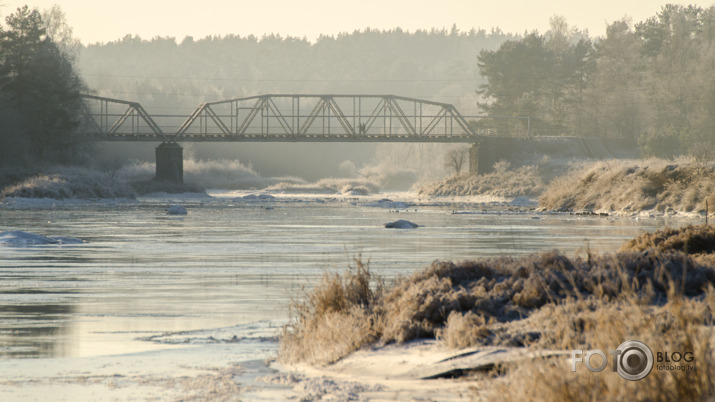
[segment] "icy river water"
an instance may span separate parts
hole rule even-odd
[[[223,344],[236,362],[274,355],[280,326],[287,322],[291,298],[301,297],[303,287],[315,284],[326,271],[345,269],[352,258],[361,255],[373,272],[388,278],[409,274],[437,260],[459,260],[558,249],[570,255],[590,250],[613,253],[624,241],[641,232],[674,223],[657,218],[643,219],[557,215],[533,212],[526,207],[503,204],[414,200],[400,194],[353,198],[281,196],[271,197],[240,193],[213,192],[211,197],[187,198],[167,196],[120,202],[49,203],[16,202],[0,206],[0,231],[19,230],[50,236],[72,236],[86,241],[82,244],[17,247],[0,247],[0,364],[25,359],[83,358],[128,355],[202,344]],[[385,229],[383,223],[404,218],[423,226],[412,230]],[[185,216],[166,215],[166,207],[179,202],[189,211]],[[379,201],[385,196],[396,202]]]

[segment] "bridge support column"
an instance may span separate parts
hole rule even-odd
[[[479,144],[474,143],[469,149],[469,173],[475,174],[479,174]]]
[[[183,184],[183,148],[178,144],[174,142],[165,142],[156,147],[155,151],[156,163],[156,180],[163,181],[167,181],[175,183]]]

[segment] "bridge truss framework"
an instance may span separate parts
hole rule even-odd
[[[232,141],[277,142],[449,142],[478,143],[478,136],[453,105],[393,95],[297,95],[273,94],[202,103],[189,116],[169,115],[156,115],[159,125],[139,103],[84,94],[85,104],[81,134],[89,139],[101,141],[146,141],[179,142]]]

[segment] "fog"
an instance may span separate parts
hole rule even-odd
[[[93,93],[98,95],[140,102],[168,134],[174,132],[181,119],[160,117],[163,115],[189,115],[200,103],[265,94],[360,94],[397,95],[454,104],[464,115],[477,114],[475,89],[481,82],[475,56],[482,49],[497,49],[502,42],[513,37],[500,32],[439,30],[408,33],[399,29],[391,31],[368,30],[332,37],[323,37],[313,43],[300,39],[275,36],[256,37],[156,38],[150,40],[129,36],[111,43],[90,45],[82,48],[77,63],[80,73]],[[312,182],[324,178],[380,178],[379,183],[399,182],[402,188],[406,179],[439,178],[445,173],[440,159],[449,145],[416,144],[296,143],[197,143],[183,143],[185,159],[203,161],[216,160],[237,161],[266,178],[286,176],[297,177]],[[122,160],[153,161],[155,144],[101,143],[98,147],[102,160],[116,162]]]
[[[571,26],[563,17],[553,16],[547,33],[526,32],[522,35],[505,34],[499,30],[461,32],[457,29],[407,32],[398,28],[390,31],[365,30],[336,36],[323,36],[315,41],[274,35],[260,37],[155,38],[148,40],[131,35],[115,42],[82,46],[76,64],[89,89],[98,95],[140,102],[168,134],[172,132],[201,103],[269,94],[395,95],[452,104],[465,116],[485,114],[495,118],[477,120],[475,128],[497,130],[496,136],[568,136],[626,140],[644,156],[668,158],[689,154],[700,160],[710,160],[715,153],[715,141],[709,121],[715,107],[711,69],[715,54],[713,7],[706,9],[668,5],[654,17],[636,24],[627,18],[610,24],[605,37],[591,38],[587,32]],[[296,177],[308,181],[339,177],[350,179],[380,176],[379,183],[390,182],[389,176],[412,177],[416,181],[448,175],[443,162],[450,146],[425,144],[197,143],[187,146],[188,159],[200,161],[219,160],[239,161],[262,177]],[[124,145],[105,144],[100,159],[153,160],[153,148],[146,144]],[[673,40],[662,41],[666,32]]]

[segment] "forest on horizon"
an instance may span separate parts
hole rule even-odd
[[[8,16],[0,32],[0,100],[5,104],[6,128],[0,131],[5,143],[27,148],[27,159],[21,152],[5,151],[4,160],[26,163],[37,160],[73,161],[82,145],[71,134],[79,117],[78,94],[83,92],[140,102],[152,115],[171,114],[187,116],[202,102],[271,93],[392,94],[454,104],[463,115],[529,116],[529,135],[568,135],[628,139],[639,146],[644,156],[671,157],[688,153],[702,159],[712,159],[715,139],[711,128],[715,110],[715,7],[664,5],[659,13],[643,21],[618,20],[608,25],[605,36],[593,38],[558,15],[551,18],[548,32],[503,33],[500,29],[460,31],[456,28],[415,31],[367,29],[333,36],[322,36],[312,43],[306,39],[274,35],[241,37],[234,35],[176,39],[159,37],[147,39],[129,35],[114,42],[83,45],[73,38],[59,6],[43,13],[23,8]],[[259,166],[270,153],[273,164],[284,163],[282,168],[266,170],[273,175],[315,159],[306,144],[274,144],[269,151],[262,144],[197,145],[198,157],[231,157]],[[346,148],[334,143],[324,151],[331,170],[348,159],[360,166],[375,155],[375,144]],[[494,129],[498,135],[527,136],[525,120],[479,119],[473,124]],[[42,94],[57,93],[60,82],[66,101],[58,102]],[[35,111],[56,107],[55,116],[44,115],[39,121]]]
[[[322,36],[312,43],[306,39],[274,35],[241,37],[232,35],[196,39],[154,38],[148,40],[129,35],[114,42],[84,46],[80,52],[77,65],[89,88],[101,95],[137,100],[148,109],[167,110],[188,114],[201,102],[271,93],[394,94],[455,104],[463,115],[530,116],[532,135],[567,135],[627,138],[638,144],[645,155],[668,157],[713,148],[715,140],[710,128],[715,108],[715,7],[665,5],[657,15],[637,23],[624,19],[609,24],[605,37],[590,38],[588,33],[568,24],[563,17],[553,16],[548,32],[505,33],[498,29],[461,32],[456,27],[408,32],[399,28],[384,31],[369,29],[332,36]],[[478,124],[498,128],[500,135],[527,135],[524,122],[482,119]]]

